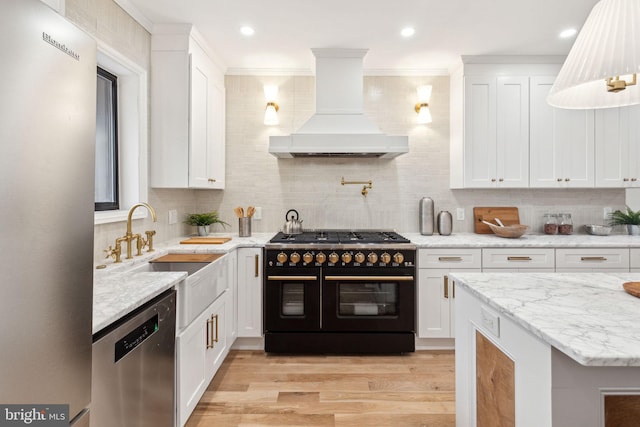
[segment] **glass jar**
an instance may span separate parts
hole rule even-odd
[[[573,225],[571,215],[572,214],[566,213],[559,215],[558,233],[564,235],[569,235],[573,233]]]
[[[554,235],[558,233],[558,228],[557,215],[548,213],[543,215],[543,219],[544,223],[543,228],[544,233],[547,234]]]

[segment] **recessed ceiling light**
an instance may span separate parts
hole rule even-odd
[[[414,28],[410,27],[407,27],[403,29],[402,28],[401,35],[404,37],[411,37],[415,32]]]
[[[563,30],[559,35],[560,38],[569,38],[574,36],[577,32],[578,31],[574,28],[570,28],[570,29]]]
[[[241,33],[246,36],[250,36],[254,34],[254,32],[255,32],[253,28],[248,26],[242,26],[240,29]]]

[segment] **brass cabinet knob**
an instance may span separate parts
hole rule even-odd
[[[378,260],[378,255],[373,252],[372,252],[368,254],[367,259],[369,263],[376,263]]]
[[[294,264],[299,262],[301,258],[300,254],[299,254],[296,252],[293,253],[289,256],[291,262],[294,263]]]
[[[403,254],[398,252],[399,253],[394,254],[393,259],[395,263],[400,264],[404,261],[404,257]]]
[[[280,263],[284,263],[286,262],[288,258],[286,254],[287,253],[282,252],[277,255],[277,261]]]
[[[496,180],[497,179],[493,178],[492,177],[491,182],[496,182]]]
[[[637,180],[637,178],[631,178],[632,183],[633,182],[636,182]]]
[[[566,178],[564,179],[566,182],[570,181],[570,178]]]
[[[628,182],[629,180],[629,178],[623,178],[624,183],[625,182]]]
[[[503,182],[504,180],[504,178],[499,178],[499,182]]]
[[[355,254],[355,262],[359,263],[363,263],[365,260],[365,255],[361,252],[359,252]]]
[[[562,182],[562,178],[557,178],[558,183],[559,182]]]
[[[321,264],[323,264],[326,260],[326,255],[323,253],[321,252],[316,255],[316,261]]]
[[[332,252],[329,256],[329,262],[334,263],[338,262],[339,258],[338,254],[334,252]]]
[[[303,261],[308,264],[309,263],[313,261],[313,255],[311,253],[307,252],[303,255]]]
[[[208,182],[211,183],[216,182],[216,179],[212,178],[208,178]]]
[[[344,263],[350,263],[352,259],[352,255],[350,253],[346,252],[342,254],[341,258]]]
[[[385,252],[380,256],[381,262],[386,264],[390,262],[391,260],[391,255],[386,252]]]

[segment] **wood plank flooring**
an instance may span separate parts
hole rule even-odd
[[[455,427],[454,351],[423,351],[397,356],[330,356],[299,356],[267,354],[261,351],[234,351],[228,355],[185,427],[258,426],[333,426],[337,427],[388,426]]]

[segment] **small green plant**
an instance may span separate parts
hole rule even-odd
[[[219,217],[218,212],[214,211],[210,212],[200,213],[187,214],[187,218],[183,223],[194,226],[204,226],[214,224],[221,224],[225,229],[229,224],[223,221]]]
[[[626,212],[619,210],[614,211],[610,215],[610,225],[640,225],[640,211],[634,211],[626,205]]]

